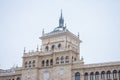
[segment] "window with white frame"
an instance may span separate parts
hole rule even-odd
[[[113,79],[117,79],[117,70],[114,70],[113,73]]]
[[[94,80],[94,73],[92,71],[90,74],[90,80]]]
[[[85,73],[84,76],[84,80],[88,80],[88,73]]]
[[[62,55],[61,59],[61,63],[64,63],[64,57]]]
[[[96,72],[95,75],[95,80],[99,80],[99,72]]]
[[[75,74],[75,80],[80,80],[80,74],[81,73],[77,72]]]
[[[111,72],[109,71],[107,71],[107,79],[110,80],[111,78]]]
[[[101,79],[104,80],[105,80],[105,71],[102,71],[101,74]]]

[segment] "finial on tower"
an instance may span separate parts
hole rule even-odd
[[[81,58],[81,61],[84,61],[83,55]]]
[[[63,30],[67,31],[66,30],[66,24],[65,22],[65,27],[63,27]]]
[[[62,14],[62,8],[61,10],[61,15],[59,21],[59,27],[64,27],[64,20]]]
[[[37,52],[39,49],[38,44],[37,46]]]
[[[79,37],[79,31],[78,33],[78,39]]]
[[[42,35],[44,35],[44,29],[43,27]]]
[[[24,46],[24,54],[26,52],[26,48]]]

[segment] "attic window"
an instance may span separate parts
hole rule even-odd
[[[60,49],[61,48],[61,44],[58,44],[58,48]]]
[[[48,45],[47,47],[46,45],[45,50],[48,51],[49,49]]]
[[[55,45],[52,45],[52,52],[55,48]]]

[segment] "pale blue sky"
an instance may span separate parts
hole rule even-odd
[[[60,16],[60,12],[61,8],[63,11],[63,15],[68,29],[73,33],[77,35],[78,31],[80,34],[80,39],[84,42],[82,43],[81,44],[81,49],[80,53],[84,58],[85,63],[99,63],[103,62],[120,61],[120,0],[0,0],[0,45],[1,43],[0,50],[0,68],[7,69],[15,65],[21,66],[22,64],[22,60],[23,50],[25,46],[27,51],[32,50],[36,50],[37,43],[40,47],[41,43],[41,40],[39,40],[43,27],[45,30],[45,32],[49,32],[53,30],[54,28],[58,26],[58,21]]]

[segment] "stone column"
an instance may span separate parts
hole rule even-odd
[[[117,80],[119,80],[119,72],[117,72]]]
[[[56,63],[55,53],[53,51],[53,65],[57,64]]]
[[[101,80],[101,76],[99,72],[99,80]]]
[[[85,74],[81,73],[80,78],[80,80],[84,80],[84,75]]]
[[[113,80],[113,73],[111,73],[110,76],[111,80]]]

